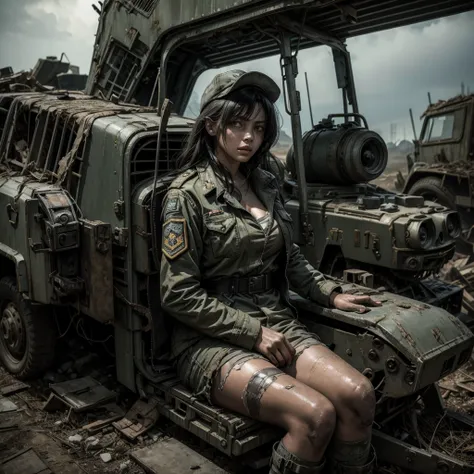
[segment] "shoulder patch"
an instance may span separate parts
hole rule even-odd
[[[163,232],[162,251],[169,259],[173,260],[188,250],[188,243],[187,226],[185,218],[170,218],[163,224]]]
[[[180,207],[179,199],[177,198],[170,198],[167,202],[165,210],[166,215],[168,213],[179,211]]]

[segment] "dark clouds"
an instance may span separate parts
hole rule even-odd
[[[38,14],[31,14],[31,8],[40,7],[43,2],[40,0],[0,0],[0,29],[2,36],[10,33],[16,35],[21,34],[33,38],[37,37],[41,38],[48,37],[57,39],[69,36],[69,34],[58,21],[54,14],[43,11],[38,11]],[[60,8],[59,0],[49,0],[49,3]],[[74,4],[74,0],[69,1]]]
[[[11,66],[16,71],[31,69],[39,58],[51,55],[59,57],[62,52],[66,53],[72,64],[80,66],[82,72],[87,72],[90,65],[98,16],[92,9],[90,0],[0,0],[0,66]]]
[[[474,63],[472,56],[474,49],[474,12],[469,12],[413,27],[395,30],[395,34],[389,38],[385,37],[383,32],[349,41],[348,45],[353,52],[353,63],[359,94],[359,103],[362,111],[368,115],[373,126],[380,125],[387,139],[390,122],[398,125],[398,139],[403,138],[402,133],[406,129],[407,138],[411,138],[408,109],[412,107],[417,120],[428,104],[427,92],[430,92],[433,100],[446,99],[461,92],[461,81],[474,92]],[[417,122],[418,133],[420,127]]]

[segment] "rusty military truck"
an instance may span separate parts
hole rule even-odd
[[[442,100],[430,105],[422,115],[423,121],[420,136],[415,142],[415,152],[407,157],[408,165],[408,175],[403,185],[403,192],[408,194],[417,195],[446,207],[457,211],[460,216],[462,229],[458,241],[458,249],[463,253],[472,255],[474,238],[474,233],[472,229],[474,224],[474,168],[473,164],[474,156],[474,94],[462,94],[447,100]]]
[[[445,2],[443,9],[432,9],[429,2],[405,2],[385,8],[377,2],[347,2],[303,0],[232,1],[106,0],[102,6],[86,94],[60,91],[0,93],[0,361],[8,371],[23,379],[38,375],[53,362],[57,323],[86,317],[102,323],[114,341],[117,380],[144,399],[154,399],[161,414],[226,455],[244,463],[250,454],[254,465],[269,455],[272,441],[280,436],[275,428],[196,400],[178,379],[167,357],[166,344],[170,321],[161,309],[157,289],[159,279],[161,201],[169,183],[165,175],[174,165],[194,122],[183,114],[194,83],[203,70],[237,64],[252,57],[280,56],[283,88],[293,129],[293,150],[288,157],[289,176],[284,184],[287,210],[294,220],[297,240],[307,257],[314,256],[322,234],[331,242],[336,234],[356,246],[362,256],[378,251],[400,269],[415,255],[418,260],[416,271],[430,268],[430,259],[445,259],[454,248],[453,223],[458,215],[444,207],[371,187],[364,195],[361,183],[354,183],[354,167],[366,177],[382,172],[386,157],[380,137],[370,131],[357,106],[349,54],[341,38],[467,9],[465,2]],[[435,382],[468,362],[474,345],[474,335],[459,319],[440,307],[388,291],[347,281],[341,283],[347,293],[376,295],[383,305],[361,315],[322,307],[292,294],[292,301],[302,319],[334,351],[372,381],[378,401],[373,442],[379,459],[419,473],[469,473],[473,467],[447,452],[437,452],[416,436],[416,424],[431,416],[446,419],[470,431],[472,419],[458,417],[445,409]],[[295,82],[297,74],[297,48],[326,45],[333,51],[337,79],[343,99],[342,124],[331,124],[331,117],[321,126],[333,147],[348,139],[357,141],[337,155],[352,171],[350,184],[331,181],[325,200],[319,200],[313,173],[315,161],[322,160],[331,176],[331,161],[314,155],[313,136],[302,136],[298,92]],[[337,224],[323,225],[326,216],[351,216]]]
[[[318,269],[328,274],[374,288],[382,287],[402,295],[445,308],[453,314],[460,314],[462,295],[461,287],[433,278],[454,255],[454,241],[460,231],[459,217],[448,208],[416,198],[398,196],[369,183],[384,172],[387,162],[387,148],[381,137],[368,128],[367,120],[360,114],[350,55],[341,37],[351,36],[359,15],[373,15],[371,6],[363,7],[355,2],[346,5],[338,1],[325,1],[324,12],[315,10],[313,4],[304,2],[302,7],[314,12],[314,21],[326,32],[299,24],[292,18],[279,17],[273,29],[281,28],[296,35],[298,48],[323,44],[333,54],[337,85],[342,91],[343,112],[325,118],[305,133],[297,153],[303,153],[307,169],[302,186],[295,186],[296,170],[292,149],[288,155],[285,165],[290,174],[283,182],[287,198],[298,197],[296,206],[288,205],[297,217],[295,223],[303,222],[304,240],[300,238],[304,255]],[[281,48],[266,44],[277,41],[267,35],[264,40],[255,41],[254,35],[265,35],[265,31],[257,24],[257,33],[241,24],[228,30],[233,42],[242,45],[227,59],[207,50],[224,47],[196,43],[191,53],[183,46],[172,54],[165,48],[161,56],[153,49],[168,47],[154,40],[160,36],[153,2],[118,2],[117,9],[130,20],[127,31],[101,17],[87,87],[88,92],[112,100],[120,100],[145,105],[156,104],[164,90],[173,103],[173,110],[183,116],[199,75],[206,70],[278,54]],[[254,10],[267,9],[266,22],[272,22],[272,2],[258,5],[243,1],[242,8],[246,7],[250,20]],[[199,7],[187,9],[183,6],[169,12],[170,18],[183,8],[194,22],[202,13]],[[408,3],[396,7],[391,26],[400,25],[399,18],[409,11]],[[285,108],[289,110],[291,100],[296,100],[293,106],[299,110],[302,98],[296,93],[285,97]],[[295,39],[291,42],[282,61],[294,61]],[[459,11],[460,5],[446,6],[446,14]],[[424,5],[422,10],[414,9],[415,18],[419,18],[428,7]],[[294,81],[288,77],[283,62],[281,66],[284,81]],[[295,9],[297,4],[283,2],[284,8]],[[363,32],[377,31],[377,26],[373,24]],[[161,73],[166,62],[168,78]],[[337,14],[344,26],[335,24]],[[326,168],[324,173],[312,171],[321,167]],[[426,19],[435,14],[431,9]],[[105,4],[104,11],[108,11],[110,4]]]

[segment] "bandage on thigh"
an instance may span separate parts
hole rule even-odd
[[[255,418],[259,415],[260,411],[261,398],[265,392],[278,377],[285,374],[281,370],[275,367],[267,367],[269,368],[262,369],[253,374],[248,383],[243,394],[242,400],[250,416]]]

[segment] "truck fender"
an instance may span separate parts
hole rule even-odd
[[[0,257],[4,257],[12,262],[14,266],[16,275],[11,276],[16,276],[18,292],[22,293],[29,293],[29,285],[27,269],[26,263],[24,258],[22,254],[8,246],[4,244],[0,243]]]
[[[440,173],[433,170],[428,167],[425,167],[423,162],[420,167],[418,165],[411,169],[405,181],[403,190],[400,192],[403,194],[407,194],[414,183],[415,182],[426,177],[438,177],[442,178],[444,173]]]

